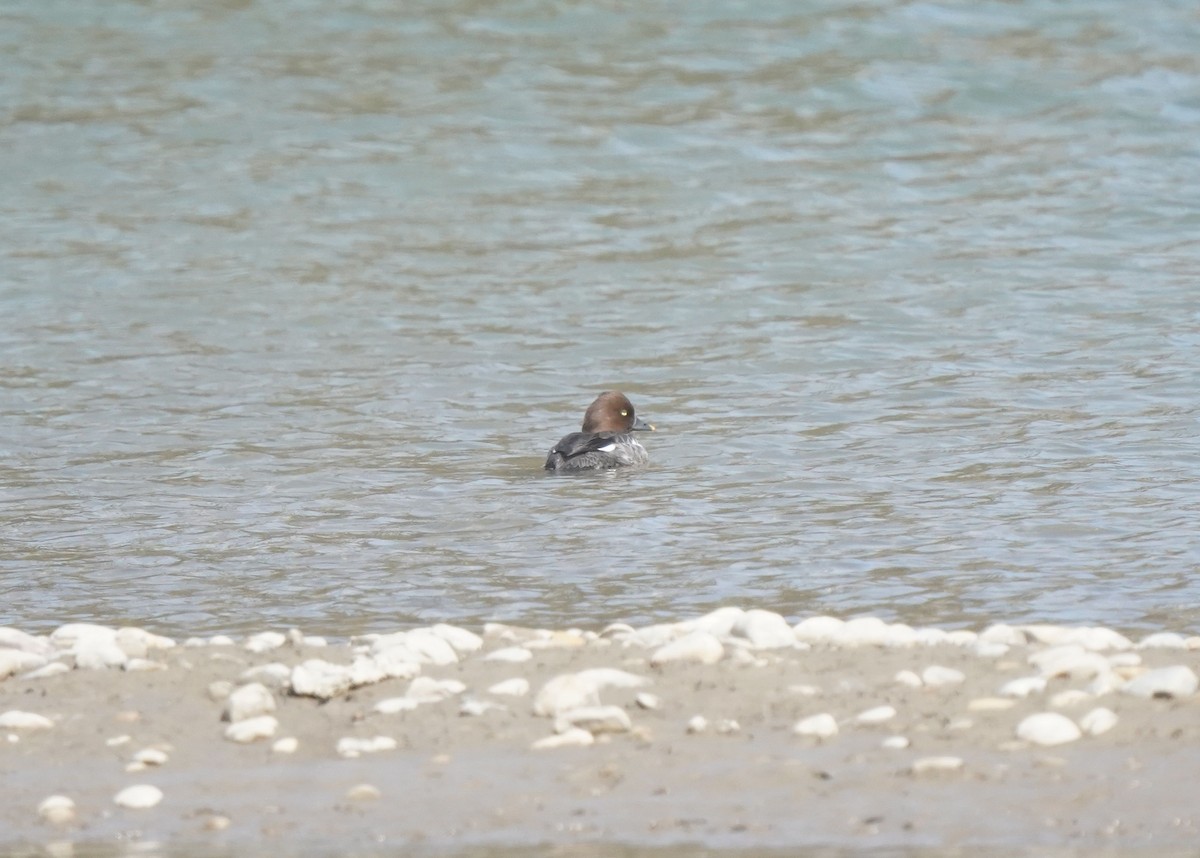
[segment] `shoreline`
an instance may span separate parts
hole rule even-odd
[[[719,851],[821,847],[853,853],[886,850],[932,854],[948,848],[1102,850],[1185,849],[1200,837],[1200,814],[1186,785],[1200,768],[1200,637],[1161,632],[1135,640],[1101,627],[994,624],[981,630],[918,629],[871,619],[809,618],[793,625],[769,611],[722,608],[696,619],[636,628],[619,623],[595,630],[539,630],[492,623],[474,631],[448,625],[369,635],[336,644],[294,632],[175,641],[138,629],[70,624],[42,637],[0,628],[0,784],[0,849],[59,856],[162,849],[202,855],[260,848],[295,854],[502,851],[621,844],[648,850],[690,845]]]

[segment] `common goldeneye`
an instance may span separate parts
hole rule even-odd
[[[581,431],[566,435],[549,452],[544,467],[548,471],[577,471],[606,469],[629,465],[642,465],[649,461],[647,451],[630,433],[636,430],[654,431],[654,427],[636,417],[633,405],[624,394],[614,391],[605,391],[594,400],[585,413]]]

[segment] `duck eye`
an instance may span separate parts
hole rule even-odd
[[[623,417],[627,417],[629,412],[625,409],[620,410],[620,415]]]

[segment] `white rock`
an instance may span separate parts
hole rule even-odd
[[[510,663],[522,663],[530,660],[533,656],[532,651],[522,646],[511,646],[492,651],[483,657],[485,661],[496,661]]]
[[[439,680],[422,676],[414,679],[410,684],[405,696],[420,703],[430,703],[440,701],[461,693],[466,689],[465,684],[460,681],[452,679]]]
[[[796,722],[793,727],[793,733],[797,735],[814,737],[822,739],[829,738],[837,735],[839,730],[836,720],[831,713],[822,713],[804,718]]]
[[[36,636],[12,627],[0,627],[0,648],[7,649],[12,649],[41,656],[48,659],[53,657],[58,649],[48,637]]]
[[[845,624],[843,620],[829,616],[817,616],[803,620],[793,627],[793,633],[798,641],[814,644],[833,644],[839,641]]]
[[[1094,698],[1120,690],[1126,684],[1126,680],[1115,671],[1098,676],[1090,682],[1086,689]]]
[[[1051,696],[1049,700],[1050,706],[1057,709],[1065,708],[1069,708],[1094,699],[1092,695],[1085,691],[1078,689],[1067,689]]]
[[[1108,657],[1108,661],[1111,667],[1116,668],[1126,668],[1137,667],[1142,664],[1142,657],[1135,652],[1118,652]]]
[[[52,824],[64,824],[72,821],[75,816],[75,803],[69,797],[62,795],[51,795],[39,803],[37,810],[39,817]]]
[[[1097,707],[1090,711],[1080,719],[1079,725],[1083,732],[1090,736],[1100,735],[1112,729],[1118,722],[1118,716],[1107,707]]]
[[[372,644],[371,653],[375,655],[396,647],[402,647],[412,655],[406,656],[407,660],[414,660],[421,664],[430,664],[441,666],[457,663],[459,659],[458,654],[448,641],[428,629],[415,629],[408,632],[401,632],[382,636]]]
[[[752,646],[758,649],[791,648],[797,644],[796,637],[791,627],[780,614],[766,610],[754,609],[746,612],[733,623],[732,633],[748,640]]]
[[[1070,635],[1072,630],[1065,627],[1046,624],[1033,624],[1017,627],[1031,640],[1038,643],[1050,645],[1056,645],[1066,640]]]
[[[167,665],[161,662],[155,660],[144,658],[129,658],[125,663],[123,667],[128,672],[159,671],[167,669]]]
[[[960,630],[953,630],[947,633],[947,643],[961,647],[971,647],[978,643],[979,639],[978,633],[970,630],[958,629]]]
[[[1007,654],[1010,650],[1009,645],[1001,643],[991,642],[979,640],[973,646],[972,651],[976,656],[981,658],[996,659],[1001,658]]]
[[[130,809],[144,809],[151,808],[159,804],[163,798],[163,792],[158,788],[151,785],[135,785],[126,788],[117,793],[114,798],[114,802],[119,806]]]
[[[275,631],[267,631],[252,635],[245,641],[244,648],[253,653],[264,653],[281,647],[288,642],[288,638],[285,634]]]
[[[467,698],[462,701],[459,708],[459,716],[479,716],[485,714],[490,711],[508,711],[508,707],[495,702],[474,698]]]
[[[365,655],[356,655],[349,668],[350,674],[350,682],[352,687],[359,687],[374,684],[389,678],[389,674],[373,657]]]
[[[149,644],[150,634],[141,629],[130,627],[125,627],[117,630],[113,640],[128,658],[146,658],[150,648]]]
[[[710,665],[720,661],[724,654],[724,647],[714,635],[705,631],[697,631],[678,639],[659,648],[650,658],[650,665],[655,666],[675,662],[696,663]]]
[[[298,748],[299,743],[297,737],[284,737],[275,741],[271,747],[273,752],[279,754],[293,754]]]
[[[731,735],[739,733],[741,729],[739,722],[734,719],[721,719],[716,723],[715,730],[719,735]]]
[[[901,670],[895,674],[894,681],[907,687],[914,688],[922,687],[924,683],[920,676],[910,670]]]
[[[535,750],[542,750],[569,747],[579,747],[591,745],[596,741],[591,732],[580,728],[572,728],[562,733],[542,738],[532,743],[531,748]]]
[[[225,738],[236,743],[249,743],[257,740],[273,737],[278,727],[278,722],[275,717],[268,715],[262,715],[235,722],[229,725],[224,732]]]
[[[1025,677],[1007,681],[997,692],[1004,697],[1023,698],[1044,692],[1046,687],[1046,678],[1039,676],[1034,677]]]
[[[432,633],[445,640],[459,655],[475,652],[481,649],[483,645],[483,639],[469,630],[446,624],[438,624],[429,629]]]
[[[318,659],[310,659],[293,668],[291,678],[292,693],[299,696],[309,696],[321,699],[328,699],[346,693],[351,688],[351,673],[349,668]]]
[[[239,680],[243,682],[258,682],[271,689],[283,690],[289,688],[292,668],[280,662],[272,662],[247,669],[240,674]]]
[[[85,670],[99,670],[119,668],[123,668],[130,657],[115,642],[115,631],[110,639],[103,636],[87,637],[77,640],[71,651],[77,668]]]
[[[621,670],[609,668],[593,668],[575,673],[556,676],[544,685],[534,700],[533,709],[535,714],[543,716],[554,716],[564,711],[585,706],[600,705],[599,692],[607,688],[633,688],[650,684],[648,679]]]
[[[43,656],[17,649],[0,648],[0,680],[3,680],[15,674],[39,670],[47,664],[47,659]]]
[[[126,734],[122,734],[105,740],[105,745],[108,747],[119,747],[132,741],[132,737]]]
[[[53,727],[54,723],[48,717],[38,714],[20,710],[8,710],[0,715],[0,729],[48,729]]]
[[[991,625],[979,634],[980,643],[999,644],[1009,647],[1022,646],[1027,642],[1026,635],[1017,628],[1003,623]]]
[[[528,694],[530,690],[530,684],[528,680],[522,677],[514,677],[494,684],[487,689],[489,693],[502,696],[524,696]]]
[[[918,775],[957,771],[963,769],[964,761],[959,756],[932,756],[919,758],[913,762],[911,769],[912,775]]]
[[[57,661],[52,661],[41,667],[21,675],[19,678],[23,680],[37,680],[49,678],[70,672],[71,668],[63,662]]]
[[[382,794],[378,788],[370,784],[357,784],[346,791],[346,798],[350,800],[357,801],[378,800]]]
[[[881,743],[882,748],[890,750],[902,750],[907,749],[910,745],[910,741],[906,736],[896,735],[885,738]]]
[[[916,630],[914,637],[914,645],[933,646],[947,643],[949,636],[947,632],[942,629],[931,627],[925,627]]]
[[[707,719],[702,715],[697,714],[687,721],[686,732],[690,734],[696,734],[704,732],[708,729],[709,723]]]
[[[1137,649],[1187,649],[1188,645],[1183,635],[1171,632],[1157,632],[1144,637],[1137,645]]]
[[[214,680],[208,684],[206,691],[209,699],[215,702],[219,702],[227,699],[232,693],[234,688],[233,683],[227,680]]]
[[[368,739],[364,738],[346,737],[338,740],[336,748],[338,755],[347,758],[354,758],[367,753],[376,753],[396,749],[397,743],[395,739],[387,736],[378,736]]]
[[[261,683],[254,682],[240,687],[231,693],[227,700],[224,715],[224,719],[231,722],[237,722],[276,711],[276,702],[271,692]]]
[[[1030,715],[1017,725],[1016,734],[1019,739],[1043,746],[1050,746],[1067,743],[1080,739],[1082,734],[1078,726],[1068,718],[1060,714],[1047,712]]]
[[[208,641],[208,645],[213,647],[234,646],[236,642],[232,637],[225,635],[213,635]]]
[[[866,710],[858,714],[855,720],[859,723],[868,725],[882,723],[891,719],[896,716],[897,712],[894,707],[887,705],[883,705]]]
[[[422,670],[422,664],[419,656],[405,647],[394,647],[375,653],[371,657],[376,666],[389,678],[410,679],[420,674]]]
[[[733,633],[735,625],[744,619],[746,612],[736,606],[727,606],[712,611],[696,619],[688,621],[682,625],[686,627],[689,632],[706,632],[716,637],[726,637]]]
[[[1099,653],[1088,651],[1078,644],[1063,644],[1035,653],[1029,657],[1028,662],[1037,668],[1043,677],[1061,677],[1081,679],[1089,679],[1112,670],[1107,659]]]
[[[921,678],[927,687],[938,687],[959,684],[965,681],[965,674],[961,671],[952,668],[936,665],[925,668],[922,672]]]
[[[168,762],[169,758],[166,752],[159,748],[150,747],[142,749],[135,753],[132,758],[133,761],[148,766],[159,766],[164,765]]]
[[[822,695],[822,689],[818,686],[810,684],[790,684],[787,689],[789,693],[805,697],[813,697]]]
[[[50,634],[50,642],[59,650],[73,650],[78,643],[115,643],[116,635],[116,630],[112,628],[88,623],[70,623],[59,627]]]
[[[1200,682],[1195,673],[1187,666],[1177,665],[1147,671],[1126,683],[1120,690],[1124,693],[1143,698],[1182,698],[1194,695]]]
[[[878,618],[869,616],[856,618],[847,621],[842,629],[837,642],[844,646],[882,646],[888,644],[890,633],[888,625]]]
[[[640,692],[634,697],[636,705],[645,710],[657,710],[661,705],[660,698],[656,695],[646,692]]]
[[[373,706],[373,711],[382,714],[396,714],[400,712],[416,710],[420,704],[419,700],[407,697],[391,697],[378,702]]]
[[[1076,643],[1091,651],[1099,651],[1112,650],[1116,651],[1127,650],[1132,647],[1132,642],[1126,637],[1110,629],[1099,627],[1085,627],[1083,628],[1073,629],[1064,642],[1071,642]]]
[[[560,713],[555,719],[555,731],[561,733],[573,727],[588,730],[591,734],[627,732],[633,728],[628,714],[621,707],[609,705],[610,706],[594,706],[577,708]]]
[[[883,642],[885,646],[896,648],[916,646],[920,641],[920,636],[917,630],[906,624],[900,623],[894,623],[887,626]]]

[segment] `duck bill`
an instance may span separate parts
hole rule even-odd
[[[639,418],[635,418],[634,422],[631,430],[650,431],[655,431],[654,425],[647,423]]]

